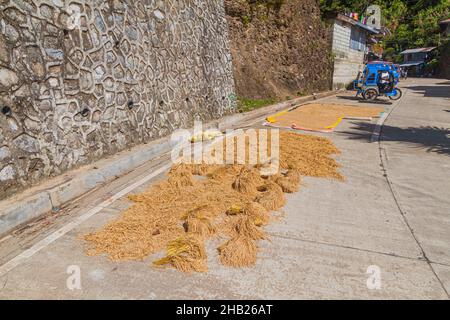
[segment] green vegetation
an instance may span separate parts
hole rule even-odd
[[[249,16],[245,15],[242,17],[242,21],[244,25],[244,26],[248,26],[250,24],[251,20],[251,18]]]
[[[238,105],[238,111],[241,112],[247,112],[263,107],[276,103],[276,99],[271,98],[265,99],[253,99],[242,97],[238,97],[237,103]]]
[[[327,17],[330,13],[343,12],[356,12],[363,14],[368,6],[372,4],[378,5],[382,8],[383,23],[392,33],[384,38],[382,45],[385,50],[384,55],[386,59],[398,62],[401,58],[398,54],[402,51],[410,48],[440,46],[445,42],[440,33],[439,22],[450,17],[450,0],[395,0],[391,1],[379,0],[320,0],[322,14]]]

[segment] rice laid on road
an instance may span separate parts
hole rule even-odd
[[[258,250],[257,241],[267,238],[263,227],[271,222],[270,211],[281,209],[286,202],[284,192],[296,192],[299,188],[302,176],[322,177],[343,180],[342,175],[338,172],[339,166],[332,156],[340,153],[329,139],[289,132],[280,132],[280,170],[275,176],[261,176],[260,165],[212,165],[202,164],[194,165],[178,164],[171,169],[167,179],[152,186],[146,192],[128,197],[134,204],[116,219],[99,230],[84,236],[88,243],[87,254],[92,255],[106,254],[113,261],[143,260],[152,254],[165,250],[167,256],[153,263],[157,266],[171,266],[183,272],[203,272],[207,270],[205,244],[206,240],[212,238],[223,239],[224,243],[218,249],[221,263],[233,267],[247,267],[255,264]]]

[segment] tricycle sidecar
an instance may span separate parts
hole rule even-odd
[[[380,96],[386,96],[393,100],[399,100],[402,96],[402,91],[396,86],[398,83],[398,79],[391,67],[387,64],[367,64],[360,78],[357,82],[360,85],[356,87],[358,91],[357,95],[361,94],[364,100],[371,101],[376,100]]]

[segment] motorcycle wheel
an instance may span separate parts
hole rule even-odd
[[[377,99],[378,95],[378,94],[377,90],[373,89],[367,89],[363,94],[364,99],[368,101],[373,101]]]
[[[399,100],[402,96],[403,94],[402,92],[399,88],[395,88],[395,89],[397,93],[397,94],[393,96],[389,96],[390,99],[396,101],[394,100]]]

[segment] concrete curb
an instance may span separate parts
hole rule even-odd
[[[131,171],[137,167],[171,150],[171,144],[169,138],[165,138],[153,142],[148,145],[141,145],[134,148],[127,152],[122,152],[111,158],[101,160],[93,164],[72,171],[64,175],[64,181],[61,182],[57,181],[52,185],[52,181],[45,186],[40,186],[34,190],[32,189],[24,191],[23,194],[10,198],[0,202],[0,237],[4,236],[11,231],[49,212],[58,210],[65,204],[83,195],[97,187]]]
[[[12,231],[52,211],[57,211],[65,204],[85,194],[93,189],[133,170],[141,165],[158,157],[170,151],[172,147],[169,136],[152,142],[146,145],[139,145],[128,151],[121,152],[111,157],[69,172],[61,176],[25,191],[20,194],[0,202],[0,238]],[[298,98],[262,108],[243,114],[235,114],[207,123],[206,128],[216,127],[220,130],[232,129],[253,121],[268,114],[289,108],[300,104],[334,95],[337,91],[330,91],[310,96]]]

